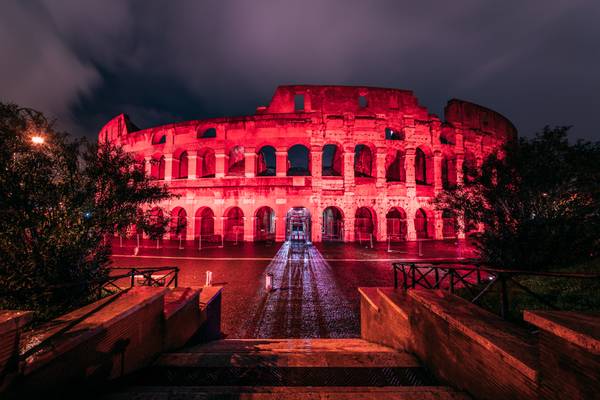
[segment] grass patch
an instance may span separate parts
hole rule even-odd
[[[600,311],[600,279],[588,278],[584,279],[574,278],[563,278],[532,276],[521,276],[512,278],[561,310],[576,311]],[[522,314],[524,310],[549,310],[553,309],[508,281],[509,320],[518,321],[522,320]],[[497,282],[478,302],[479,305],[497,314],[500,314],[500,286]],[[571,267],[549,269],[553,272],[578,273],[600,273],[600,257]],[[456,291],[458,295],[470,301],[474,298],[468,289],[463,288]],[[482,290],[485,284],[481,284],[477,288]]]

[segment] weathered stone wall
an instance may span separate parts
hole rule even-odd
[[[367,228],[376,240],[386,240],[389,235],[399,233],[400,239],[433,238],[438,239],[456,234],[445,229],[442,213],[433,209],[430,200],[447,185],[455,184],[463,179],[463,163],[479,167],[483,158],[503,142],[516,136],[516,130],[506,118],[486,108],[454,99],[446,107],[446,122],[421,107],[411,91],[384,88],[303,85],[278,87],[268,107],[259,107],[253,116],[192,121],[139,130],[123,115],[117,116],[101,129],[98,138],[123,144],[126,150],[133,152],[149,174],[168,184],[171,190],[181,196],[162,205],[188,221],[185,239],[197,238],[202,232],[199,214],[208,209],[213,219],[212,234],[221,235],[226,231],[232,208],[238,207],[243,214],[243,233],[240,238],[248,241],[260,239],[263,228],[257,211],[265,206],[275,216],[274,233],[277,240],[285,239],[285,215],[291,207],[307,207],[312,217],[312,241],[320,241],[322,232],[326,231],[323,213],[329,207],[336,207],[342,215],[342,240],[355,241],[355,231]],[[288,151],[294,145],[303,145],[308,151],[308,176],[290,176]],[[322,175],[325,145],[335,145],[340,176]],[[261,176],[263,165],[261,151],[265,145],[274,148],[276,163],[272,176]],[[394,224],[388,221],[393,210],[399,215],[395,232],[387,232]],[[355,176],[355,151],[359,144],[361,149],[358,170],[361,176]],[[369,212],[356,216],[362,206]],[[362,174],[365,167],[371,172]],[[370,222],[363,221],[370,214]]]

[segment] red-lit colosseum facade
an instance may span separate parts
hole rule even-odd
[[[223,241],[247,241],[299,239],[317,241],[395,241],[463,237],[457,230],[452,210],[436,211],[431,202],[436,193],[461,181],[465,167],[479,167],[484,157],[500,144],[517,135],[513,124],[503,116],[482,106],[459,100],[450,100],[445,108],[443,121],[420,105],[411,91],[381,88],[364,87],[296,85],[278,87],[270,103],[257,109],[255,115],[189,121],[140,130],[123,114],[114,118],[101,129],[98,137],[120,143],[143,163],[148,175],[167,184],[172,192],[181,195],[161,205],[184,229],[168,234],[171,239],[196,240],[200,245]]]

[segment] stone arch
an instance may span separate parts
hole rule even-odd
[[[340,145],[332,143],[328,143],[323,146],[322,153],[322,176],[343,176],[343,149]]]
[[[187,151],[183,150],[174,153],[172,169],[173,179],[186,179],[188,176],[188,155]]]
[[[171,239],[179,239],[186,240],[187,222],[187,213],[185,209],[179,206],[172,209],[171,214],[170,225],[169,230]]]
[[[468,183],[473,181],[473,180],[477,174],[477,159],[474,153],[469,150],[465,150],[464,154],[463,165],[463,179],[464,183]]]
[[[454,154],[450,152],[444,152],[442,159],[441,173],[442,187],[446,190],[451,189],[455,187],[457,183],[456,158]]]
[[[215,172],[216,162],[215,151],[211,148],[204,148],[198,151],[196,169],[196,176],[200,178],[210,178],[215,177]]]
[[[154,146],[155,145],[165,144],[166,142],[167,136],[165,132],[163,131],[158,131],[158,132],[153,133],[151,142]]]
[[[386,127],[384,133],[385,131],[385,139],[388,140],[403,140],[405,139],[405,135],[403,131],[402,130],[389,127]]]
[[[165,169],[166,163],[164,155],[160,154],[157,154],[151,158],[151,179],[163,180],[165,176]]]
[[[344,218],[343,211],[339,208],[335,206],[329,206],[324,209],[322,215],[323,220],[322,223],[322,241],[344,241]]]
[[[372,178],[375,176],[374,172],[375,170],[374,165],[375,159],[374,154],[373,147],[366,144],[360,143],[355,146],[354,171],[355,177],[361,177]]]
[[[256,156],[257,164],[257,176],[276,176],[276,150],[274,146],[268,145],[263,145],[257,152],[257,158]]]
[[[216,138],[217,134],[216,128],[214,127],[205,127],[201,128],[197,129],[196,137],[200,139],[209,138]]]
[[[407,219],[406,212],[402,208],[398,207],[392,207],[386,214],[387,235],[390,241],[402,241],[407,239]]]
[[[414,223],[415,231],[417,239],[423,239],[430,238],[433,233],[433,218],[431,218],[423,208],[419,208],[415,214]]]
[[[228,208],[224,214],[223,229],[223,241],[232,241],[237,242],[243,240],[244,232],[244,215],[242,209],[236,206]]]
[[[415,152],[415,181],[417,185],[432,185],[434,180],[433,175],[433,154],[429,147],[423,145],[418,147]]]
[[[197,239],[201,237],[203,241],[207,240],[211,240],[214,235],[215,227],[215,215],[212,209],[208,207],[201,207],[196,211],[194,220],[194,238]]]
[[[297,144],[292,146],[288,149],[287,156],[288,163],[287,174],[289,176],[310,176],[310,153],[309,148],[302,144]]]
[[[270,206],[264,206],[257,209],[255,213],[254,234],[254,241],[260,241],[273,240],[275,237],[275,212]]]
[[[442,234],[443,238],[456,238],[457,236],[458,221],[456,215],[452,210],[448,209],[444,209],[442,212]]]
[[[355,215],[354,229],[355,235],[355,241],[363,241],[367,240],[376,239],[376,228],[375,213],[370,208],[362,206],[357,209]]]
[[[406,180],[405,159],[404,152],[400,150],[393,150],[387,154],[386,159],[386,182],[405,182]]]
[[[245,176],[245,151],[244,147],[240,145],[232,146],[229,152],[229,157],[228,164],[227,175],[234,176]]]

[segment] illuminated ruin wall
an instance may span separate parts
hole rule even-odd
[[[496,112],[469,102],[450,100],[445,109],[445,122],[420,105],[411,91],[383,88],[303,85],[278,87],[268,107],[258,107],[255,115],[191,121],[138,130],[123,114],[114,118],[101,129],[98,138],[123,144],[126,150],[134,153],[149,175],[169,185],[171,191],[181,196],[162,205],[174,218],[187,223],[183,239],[220,237],[250,241],[271,238],[279,241],[286,238],[286,216],[293,207],[305,207],[311,215],[311,240],[364,240],[371,236],[375,240],[414,240],[418,238],[438,239],[456,236],[451,209],[441,213],[433,209],[431,201],[436,193],[464,179],[464,167],[480,167],[483,158],[501,143],[516,136],[516,130],[510,121]]]

